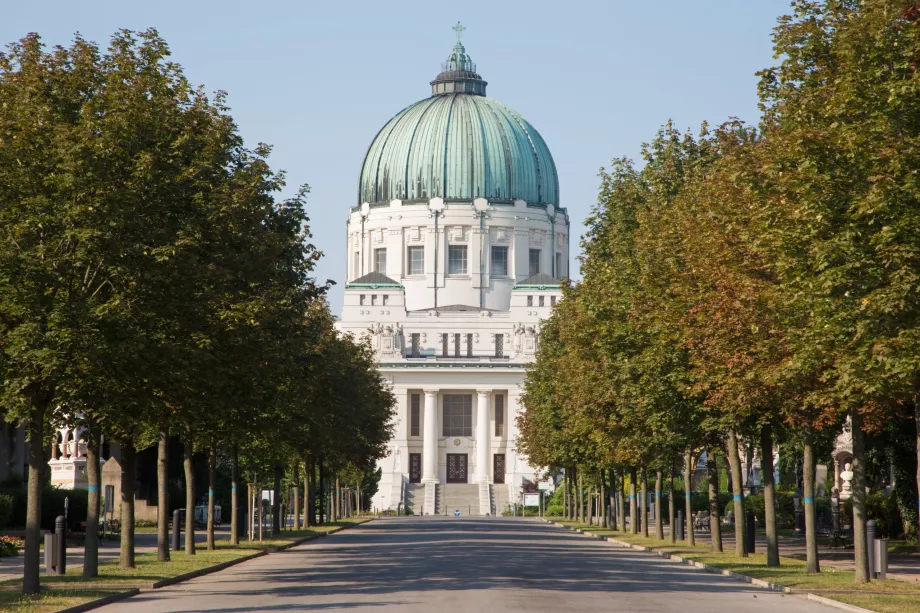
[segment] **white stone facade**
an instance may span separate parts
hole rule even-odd
[[[569,222],[565,212],[550,205],[533,206],[519,200],[511,204],[491,204],[484,199],[446,203],[438,197],[428,201],[356,207],[348,217],[348,278],[339,330],[359,337],[370,334],[383,374],[397,398],[397,414],[390,454],[378,464],[384,474],[372,505],[377,510],[395,509],[403,500],[407,483],[465,483],[508,484],[508,500],[516,500],[524,478],[533,480],[534,471],[516,451],[516,417],[522,409],[520,398],[526,363],[534,359],[542,321],[561,297],[559,278],[568,276]]]

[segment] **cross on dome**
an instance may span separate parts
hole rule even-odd
[[[458,44],[461,41],[462,33],[466,28],[458,21],[456,25],[452,28],[456,33],[457,40]]]

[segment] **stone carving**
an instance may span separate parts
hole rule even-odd
[[[840,474],[842,485],[840,492],[840,498],[843,500],[849,499],[852,495],[852,482],[854,474],[853,475],[851,463],[847,462],[844,466],[844,470]]]

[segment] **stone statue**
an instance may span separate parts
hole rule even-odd
[[[851,463],[847,462],[844,466],[844,470],[840,474],[842,485],[840,493],[840,498],[844,500],[849,499],[852,494],[852,482],[854,474],[852,470]]]

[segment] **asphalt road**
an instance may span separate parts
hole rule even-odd
[[[637,551],[619,548],[536,521],[508,518],[441,518],[384,518],[299,547],[262,557],[173,587],[145,593],[98,610],[110,613],[219,611],[233,613],[296,611],[386,611],[438,613],[527,612],[637,611],[687,613],[777,613],[826,613],[829,609],[794,596],[772,593]]]

